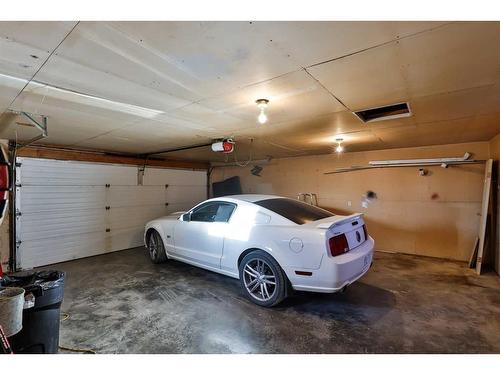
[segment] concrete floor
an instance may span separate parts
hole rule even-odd
[[[64,263],[51,267],[68,272],[63,310],[71,316],[61,324],[60,344],[67,347],[90,348],[100,353],[500,353],[500,278],[494,274],[478,277],[462,263],[405,255],[377,253],[373,268],[361,280],[349,287],[345,293],[333,295],[298,293],[276,308],[266,309],[250,303],[243,297],[237,280],[173,261],[160,265],[151,264],[144,249],[138,248]]]

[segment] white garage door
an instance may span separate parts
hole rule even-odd
[[[139,167],[132,166],[27,158],[18,158],[16,203],[18,212],[16,220],[16,238],[18,242],[17,263],[19,268],[30,268],[140,246],[143,242],[143,231],[145,223],[150,220],[172,212],[185,210],[206,199],[207,176],[205,171],[178,170],[174,169],[146,168],[141,185]]]

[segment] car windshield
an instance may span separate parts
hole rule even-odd
[[[256,204],[272,211],[298,224],[303,224],[333,216],[335,215],[328,211],[312,205],[296,200],[284,198],[274,198],[272,199],[267,199],[254,202]]]

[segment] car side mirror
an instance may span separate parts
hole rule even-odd
[[[181,220],[184,221],[189,222],[191,218],[191,213],[187,212],[189,213],[186,213],[181,216]]]

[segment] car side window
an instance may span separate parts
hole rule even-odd
[[[234,204],[226,203],[220,203],[217,212],[214,222],[228,222],[236,206]]]
[[[199,207],[192,211],[190,219],[191,221],[206,222],[213,222],[218,209],[218,205],[220,205],[216,202],[210,202]]]
[[[230,218],[235,207],[235,205],[230,203],[222,202],[209,202],[192,211],[190,221],[207,222],[227,222]]]

